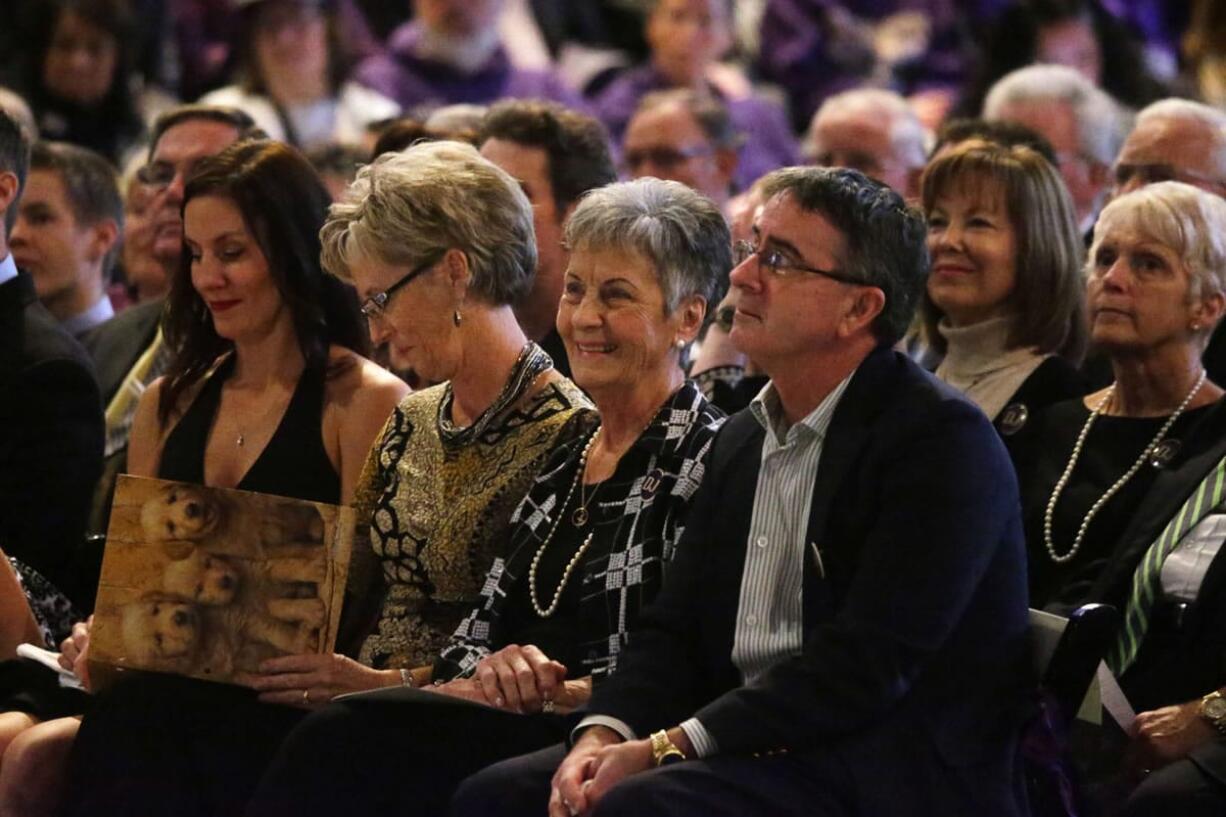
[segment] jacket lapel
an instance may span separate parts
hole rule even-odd
[[[891,375],[897,364],[893,351],[883,347],[872,352],[859,366],[836,408],[822,445],[806,532],[804,564],[804,619],[807,624],[827,618],[835,612],[826,570],[826,556],[829,551],[837,550],[841,543],[828,541],[826,535],[833,502],[869,439],[869,430],[877,415],[890,400],[897,377]]]

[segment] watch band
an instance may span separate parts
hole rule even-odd
[[[655,767],[688,759],[685,755],[671,740],[665,730],[660,730],[650,735],[653,765]]]

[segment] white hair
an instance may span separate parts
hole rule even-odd
[[[993,85],[985,100],[982,113],[983,118],[990,121],[1002,120],[1002,110],[1012,104],[1039,101],[1063,102],[1071,107],[1077,124],[1079,146],[1082,152],[1104,165],[1112,164],[1123,142],[1125,116],[1119,105],[1108,95],[1075,70],[1066,66],[1050,64],[1036,64],[1016,70],[1004,76]]]
[[[1213,155],[1218,176],[1226,180],[1226,112],[1205,104],[1186,99],[1176,98],[1167,98],[1153,103],[1141,110],[1136,117],[1135,128],[1157,120],[1171,121],[1180,121],[1202,129],[1211,137],[1213,144]]]
[[[1206,292],[1226,292],[1226,200],[1191,185],[1179,182],[1161,182],[1148,185],[1115,199],[1107,205],[1099,216],[1088,263],[1092,268],[1099,244],[1110,228],[1117,225],[1135,229],[1175,252],[1187,269],[1190,279],[1189,295],[1194,298]]]
[[[820,151],[815,139],[819,122],[825,118],[839,115],[852,116],[870,121],[884,119],[890,121],[890,141],[893,154],[911,169],[925,165],[932,137],[915,112],[902,96],[892,91],[875,88],[861,88],[847,91],[828,97],[814,115],[805,138],[803,148],[806,158],[811,160]]]

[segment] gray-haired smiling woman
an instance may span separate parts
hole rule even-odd
[[[705,459],[723,416],[684,378],[679,362],[682,349],[693,340],[731,265],[729,232],[716,205],[679,183],[647,179],[601,188],[582,199],[564,233],[571,255],[557,320],[576,381],[596,403],[600,422],[557,448],[515,512],[506,549],[494,560],[477,603],[434,663],[430,688],[385,690],[337,701],[303,721],[287,739],[248,809],[248,814],[442,814],[453,789],[464,777],[497,760],[553,744],[564,737],[570,721],[563,715],[587,700],[593,683],[616,668],[618,657],[644,606],[654,597],[684,526],[686,511],[703,475]]]

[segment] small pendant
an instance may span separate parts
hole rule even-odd
[[[237,435],[236,444],[239,448],[243,446],[245,441],[244,435],[241,433]]]
[[[588,523],[589,515],[587,509],[581,505],[573,511],[571,521],[574,526],[580,528],[584,527]]]
[[[1151,466],[1157,469],[1165,468],[1178,455],[1181,445],[1180,440],[1168,438],[1157,443],[1150,449],[1149,458]]]

